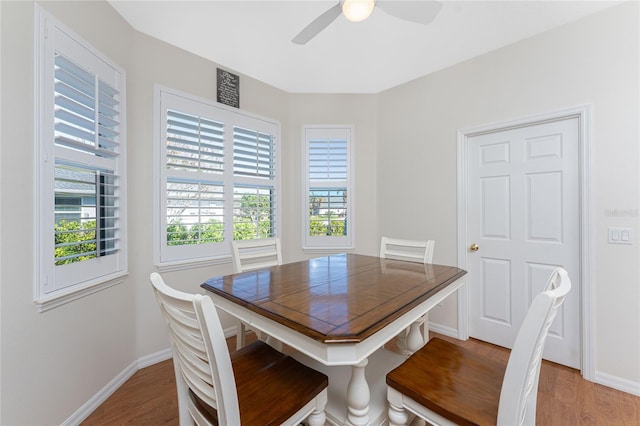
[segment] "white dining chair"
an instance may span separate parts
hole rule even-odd
[[[387,375],[390,425],[404,425],[408,420],[407,410],[434,424],[482,424],[504,426],[535,425],[538,384],[543,349],[549,329],[558,310],[571,288],[571,282],[565,269],[557,268],[553,272],[544,291],[535,297],[519,330],[506,366],[495,359],[485,356],[438,338],[432,339],[402,364]]]
[[[432,263],[435,241],[431,240],[422,241],[416,240],[398,239],[394,238],[382,237],[380,247],[380,257],[401,260],[423,263]]]
[[[231,241],[234,272],[245,272],[280,265],[282,264],[282,257],[280,241],[278,237],[273,238]],[[237,323],[236,346],[238,350],[245,345],[246,339],[245,339],[247,328],[246,324],[240,320]],[[281,342],[269,342],[277,347],[281,347]],[[255,332],[261,338],[266,339],[267,337]]]
[[[277,236],[272,238],[247,240],[242,240],[232,241],[233,263],[235,272],[243,272],[270,267],[282,264],[282,257],[280,241]]]
[[[292,358],[275,350],[264,342],[256,341],[230,355],[214,303],[208,296],[180,292],[167,286],[159,274],[152,272],[150,279],[168,330],[172,349],[177,392],[180,425],[194,424],[203,425],[298,425],[305,420],[310,425],[320,426],[325,424],[326,416],[324,410],[327,400],[328,379],[324,374],[303,365]]]
[[[432,262],[435,244],[435,240],[428,240],[424,241],[416,240],[399,239],[386,237],[381,237],[380,252],[379,257],[427,264]],[[426,314],[419,320],[424,342],[429,341],[429,333],[428,314]],[[400,349],[403,353],[408,354],[406,350],[406,339],[409,333],[409,329],[406,329],[403,335],[399,336],[398,343]]]

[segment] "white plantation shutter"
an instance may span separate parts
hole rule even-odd
[[[234,127],[233,144],[233,165],[234,175],[239,176],[248,176],[269,179],[273,179],[275,175],[275,155],[273,135],[263,133],[256,130],[252,130],[238,127]]]
[[[65,227],[57,228],[55,234],[57,238],[55,257],[56,266],[117,253],[119,248],[118,233],[119,217],[117,159],[119,155],[119,91],[103,81],[97,76],[79,66],[61,54],[56,52],[54,78],[54,132],[56,149],[55,172],[55,192],[57,198],[75,196],[81,199],[81,215],[74,220],[79,223],[81,229],[68,231]],[[63,238],[71,234],[81,236],[75,242],[73,238]],[[62,224],[72,219],[63,219],[55,224]],[[60,207],[56,201],[56,210]]]
[[[234,240],[268,238],[276,236],[275,228],[277,211],[276,195],[276,163],[275,136],[274,132],[257,130],[264,127],[264,123],[254,122],[245,126],[234,126],[233,137],[234,208]]]
[[[306,180],[303,209],[304,215],[304,248],[349,248],[353,247],[352,201],[351,163],[352,165],[351,149],[352,127],[305,127],[304,171]]]
[[[228,231],[225,227],[225,194],[226,186],[224,182],[225,170],[225,139],[226,126],[218,108],[194,102],[172,94],[162,92],[161,97],[162,117],[163,173],[161,228],[162,239],[161,258],[168,260],[183,260],[202,257],[211,257],[217,248],[209,248],[213,243],[222,243]]]
[[[59,146],[80,151],[92,156],[107,158],[113,158],[119,156],[120,95],[119,90],[113,87],[98,76],[82,68],[61,54],[56,52],[55,57],[55,82],[54,86],[55,112],[55,144]]]
[[[159,134],[160,154],[158,158],[162,186],[159,190],[161,211],[159,215],[157,232],[158,252],[157,261],[160,267],[175,268],[189,263],[210,261],[230,254],[230,241],[234,238],[244,239],[262,238],[276,235],[277,213],[277,163],[275,146],[279,128],[277,124],[225,108],[208,101],[162,88],[157,88],[161,126]]]
[[[96,285],[111,284],[126,273],[126,189],[123,184],[125,167],[124,150],[124,71],[38,8],[37,11],[41,24],[37,29],[38,57],[37,87],[41,128],[37,139],[38,167],[38,204],[39,208],[38,233],[41,247],[38,256],[39,269],[36,301],[61,297]],[[45,310],[49,304],[43,302],[40,307]]]
[[[234,186],[234,239],[238,240],[268,238],[276,236],[275,230],[277,209],[276,204],[276,196],[274,186],[251,185],[247,184],[243,185],[239,184]]]
[[[181,180],[168,177],[166,189],[167,208],[166,212],[167,224],[167,245],[174,246],[186,244],[222,242],[224,235],[224,185],[210,182]],[[188,224],[192,235],[185,228]]]
[[[346,140],[309,140],[309,154],[308,158],[309,164],[309,180],[313,182],[327,181],[328,182],[335,181],[346,182],[348,173],[348,149]]]
[[[222,173],[224,169],[224,157],[223,148],[224,124],[201,117],[170,110],[167,113],[167,168],[177,170],[183,170],[207,173]]]

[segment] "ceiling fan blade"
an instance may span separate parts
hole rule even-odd
[[[342,12],[341,5],[339,1],[337,4],[323,13],[308,25],[297,35],[293,38],[292,42],[296,44],[304,45],[334,21]]]
[[[431,23],[440,11],[442,7],[442,3],[434,0],[426,0],[422,1],[410,0],[389,0],[387,1],[381,0],[376,2],[376,6],[391,15],[401,19],[418,23],[425,25]]]

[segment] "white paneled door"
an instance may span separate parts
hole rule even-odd
[[[473,136],[468,140],[468,197],[469,203],[468,220],[469,262],[468,286],[470,294],[469,303],[469,336],[510,348],[529,306],[536,294],[542,290],[553,269],[559,265],[567,269],[573,282],[573,288],[552,325],[543,358],[571,367],[580,368],[580,305],[579,274],[580,270],[579,151],[579,118],[566,119]]]

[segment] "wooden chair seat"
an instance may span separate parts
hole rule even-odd
[[[506,365],[478,354],[454,344],[438,338],[432,338],[425,346],[397,368],[389,373],[386,380],[388,385],[436,413],[461,425],[496,425],[501,388],[504,376]]]
[[[283,354],[262,341],[256,341],[231,354],[231,361],[236,383],[240,415],[242,425],[280,425],[305,406],[305,402],[312,399],[328,386],[328,377],[299,363],[289,356]],[[198,398],[195,394],[191,394],[196,400],[199,407],[209,415],[208,420],[213,424],[217,424],[217,413],[215,409]]]
[[[543,349],[549,329],[560,307],[571,288],[571,282],[566,271],[559,267],[553,270],[544,290],[534,298],[520,327],[507,362],[502,363],[440,339],[435,338],[416,352],[406,361],[387,375],[389,411],[389,426],[406,425],[409,419],[408,411],[432,424],[447,425],[487,425],[510,426],[535,425],[538,384]]]
[[[149,276],[168,332],[172,350],[178,400],[179,419],[180,425],[195,424],[202,426],[279,425],[296,426],[304,421],[310,426],[323,426],[326,420],[325,409],[327,401],[328,378],[323,374],[313,370],[259,341],[231,354],[228,350],[224,334],[215,305],[210,297],[178,291],[166,285],[160,275],[154,272]]]

